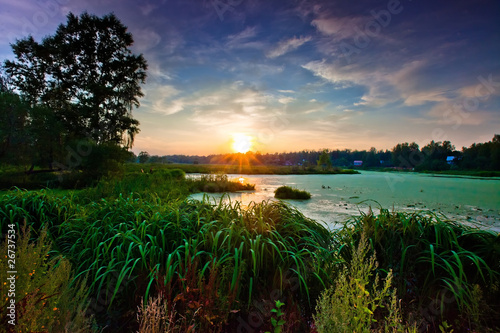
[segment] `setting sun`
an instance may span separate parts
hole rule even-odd
[[[232,149],[236,152],[241,153],[245,153],[249,151],[252,147],[252,137],[244,134],[236,133],[238,134],[233,134],[232,145]]]

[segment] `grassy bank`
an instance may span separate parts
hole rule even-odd
[[[421,173],[425,173],[441,175],[448,175],[452,176],[454,175],[458,176],[477,177],[485,178],[496,177],[500,177],[500,172],[498,171],[473,170],[448,170],[446,171],[441,171],[437,172],[433,171],[424,171]]]
[[[144,164],[132,163],[128,163],[123,166],[119,166],[111,172],[99,174],[77,170],[72,170],[52,171],[35,169],[32,173],[28,173],[26,170],[7,166],[0,168],[0,190],[6,190],[16,187],[33,190],[45,188],[79,189],[99,185],[98,179],[101,177],[105,179],[141,174],[156,174],[159,172],[169,172],[165,170],[181,170],[185,173],[220,174],[273,174],[277,175],[326,174],[357,174],[360,172],[350,169],[342,169],[338,168],[324,169],[317,167],[281,166],[225,165],[218,165],[208,164],[204,165],[192,164],[168,164],[150,163]]]
[[[162,164],[148,163],[146,164],[127,164],[126,169],[130,172],[140,172],[142,170],[149,173],[149,170],[172,169],[180,169],[187,173],[213,173],[236,174],[274,174],[279,175],[298,174],[296,175],[305,174],[357,174],[360,172],[350,169],[345,169],[337,168],[325,169],[318,167],[284,166],[274,166],[252,165],[242,164],[244,165],[226,165],[204,164]]]
[[[212,204],[184,199],[196,185],[182,177],[182,172],[154,170],[152,174],[132,172],[120,180],[101,181],[96,187],[80,191],[9,191],[0,195],[0,214],[2,235],[8,234],[9,226],[18,231],[25,222],[32,230],[31,239],[46,251],[39,259],[27,256],[39,251],[20,251],[17,262],[38,264],[19,266],[19,288],[16,292],[20,323],[35,323],[25,329],[45,332],[47,323],[41,319],[48,314],[67,320],[86,331],[105,332],[160,332],[151,326],[173,332],[186,332],[193,329],[200,332],[271,331],[278,325],[283,332],[325,332],[360,326],[360,331],[381,331],[386,330],[440,332],[440,327],[457,332],[470,330],[478,332],[498,331],[500,303],[500,235],[439,219],[435,216],[383,211],[349,220],[342,229],[333,232],[282,202],[263,202],[244,209],[237,202]],[[52,298],[37,307],[23,307],[26,301],[40,300],[50,295],[46,285],[56,286],[65,298]],[[3,325],[7,318],[7,287],[1,285],[0,316]],[[2,253],[0,278],[6,282],[6,259]],[[67,270],[55,273],[62,259]],[[70,306],[72,300],[86,309]],[[6,251],[7,241],[2,240],[2,251]],[[207,184],[218,179],[206,178]],[[24,238],[18,234],[18,245]]]
[[[474,170],[456,170],[434,171],[430,171],[426,170],[422,171],[415,171],[411,169],[405,169],[383,168],[367,168],[363,170],[371,171],[388,172],[407,172],[429,174],[441,175],[448,176],[458,176],[476,178],[491,178],[496,177],[494,178],[500,177],[500,171]]]

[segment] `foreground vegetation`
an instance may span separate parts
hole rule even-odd
[[[244,209],[237,202],[212,204],[185,199],[196,184],[195,180],[186,180],[181,171],[157,171],[151,174],[131,173],[119,180],[109,179],[83,191],[8,191],[0,197],[1,234],[7,235],[8,225],[14,225],[18,232],[25,222],[32,232],[18,235],[17,243],[18,281],[16,296],[21,323],[33,331],[58,331],[61,323],[73,325],[70,331],[123,332],[195,332],[275,331],[278,327],[282,332],[326,332],[332,329],[364,331],[468,331],[486,332],[500,329],[499,315],[500,307],[500,235],[464,226],[429,215],[390,212],[383,209],[378,215],[369,214],[348,221],[342,229],[333,232],[282,202],[255,203]],[[1,327],[6,327],[7,289],[2,283],[0,305]],[[6,260],[2,253],[0,277],[6,282]],[[6,250],[6,240],[2,241],[2,251]],[[56,298],[52,290],[59,290]]]

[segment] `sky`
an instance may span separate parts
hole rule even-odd
[[[431,0],[348,1],[284,0],[263,1],[249,0],[167,0],[161,1],[99,0],[0,0],[0,59],[13,59],[10,43],[31,34],[37,40],[54,33],[58,25],[65,22],[69,11],[78,15],[85,11],[100,16],[113,12],[134,36],[133,52],[143,54],[149,64],[148,77],[140,107],[132,113],[141,123],[132,151],[161,155],[181,154],[202,155],[232,152],[232,137],[251,137],[253,150],[264,153],[323,149],[390,149],[400,142],[417,142],[421,147],[432,141],[450,140],[457,148],[491,140],[500,130],[500,2],[496,0],[453,1]]]

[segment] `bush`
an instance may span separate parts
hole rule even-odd
[[[400,310],[397,305],[396,290],[392,288],[392,271],[389,271],[381,289],[379,286],[380,282],[379,274],[375,272],[378,266],[375,255],[368,256],[369,246],[364,233],[357,249],[353,248],[351,255],[352,259],[346,270],[340,274],[336,286],[325,290],[318,301],[316,309],[317,313],[314,317],[318,333],[341,332],[372,332],[373,327],[378,331],[386,331],[402,332],[406,331],[403,325]],[[411,330],[416,332],[415,327]]]
[[[37,243],[30,243],[30,230],[23,227],[14,239],[16,256],[15,265],[17,273],[15,288],[16,321],[16,330],[26,332],[47,332],[50,328],[50,332],[91,332],[91,321],[84,316],[88,303],[86,299],[87,293],[84,283],[71,286],[71,266],[68,260],[58,256],[49,259],[51,244],[47,239],[47,234],[45,229],[40,233]],[[0,319],[3,327],[8,327],[7,321],[11,319],[7,315],[9,284],[2,283],[0,289]],[[7,281],[7,257],[3,255],[8,253],[9,243],[6,239],[1,246],[0,267],[1,265],[0,278],[2,282]]]
[[[282,186],[275,190],[275,198],[282,199],[300,199],[302,200],[311,198],[311,194],[309,192],[300,190],[286,186]]]

